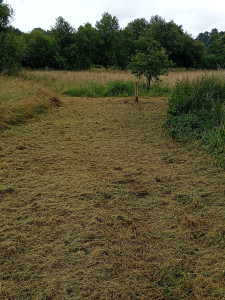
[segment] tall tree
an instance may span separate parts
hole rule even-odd
[[[127,28],[131,30],[133,34],[135,39],[138,40],[141,36],[145,36],[146,33],[149,27],[150,23],[144,18],[138,18],[131,22],[130,21],[126,27]]]
[[[97,31],[90,23],[86,23],[84,26],[80,26],[77,31],[75,36],[75,40],[77,49],[77,69],[89,69],[91,66],[91,64],[96,64],[97,62],[97,57],[99,40],[99,36]]]
[[[34,68],[53,68],[57,69],[60,66],[58,62],[59,58],[59,47],[53,37],[52,37],[48,35],[43,31],[38,29],[34,29],[31,33],[22,35],[24,36],[20,39],[22,39],[26,45],[26,48],[24,60],[24,65],[25,67]]]
[[[19,40],[11,30],[9,30],[5,32],[0,32],[0,73],[1,73],[9,75],[15,75],[20,70],[21,66],[21,60],[23,53],[23,44],[21,44]]]
[[[130,62],[131,56],[135,54],[136,46],[136,42],[135,37],[133,32],[130,28],[126,27],[126,28],[120,30],[119,29],[117,42],[115,48],[116,58],[117,66],[121,69],[126,69]]]
[[[156,15],[151,18],[150,23],[150,27],[148,31],[148,33],[151,37],[153,39],[159,42],[164,49],[166,49],[167,53],[169,54],[169,58],[175,63],[178,65],[182,65],[181,52],[181,38],[184,34],[182,27],[174,23],[174,21],[167,22],[162,18],[160,16]]]
[[[10,5],[3,3],[3,0],[0,0],[0,32],[4,31],[6,29],[10,22],[11,17],[12,19],[13,14],[13,10]]]
[[[60,49],[59,52],[61,58],[61,62],[62,68],[67,69],[76,69],[77,57],[77,53],[75,43],[75,30],[64,18],[60,17],[59,16],[56,20],[55,26],[52,29],[50,34],[53,36]]]
[[[187,34],[186,34],[182,36],[181,41],[182,57],[181,55],[183,65],[187,70],[191,68],[197,68],[201,66],[201,64],[203,57],[205,54],[205,45],[200,41],[195,40],[190,36]]]
[[[0,0],[0,73],[9,74],[9,75],[17,73],[21,66],[20,61],[22,48],[17,37],[12,29],[9,25],[11,19],[13,15],[13,9],[7,4],[3,3],[3,0]]]
[[[119,22],[117,18],[116,17],[111,15],[107,12],[102,15],[102,19],[101,20],[96,22],[96,28],[98,32],[99,36],[99,40],[100,42],[98,50],[99,50],[99,56],[98,54],[99,64],[100,64],[107,68],[107,67],[115,65],[117,65],[116,54],[116,46],[118,39],[119,26]]]

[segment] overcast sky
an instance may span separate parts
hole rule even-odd
[[[158,15],[162,17],[167,21],[173,20],[177,25],[182,25],[184,30],[191,34],[195,37],[198,33],[206,31],[211,31],[211,29],[216,28],[220,31],[225,31],[225,0],[5,0],[4,3],[9,3],[15,12],[14,18],[12,25],[25,32],[29,32],[36,27],[40,27],[46,30],[54,26],[56,18],[61,16],[76,29],[80,26],[88,22],[95,26],[96,21],[100,20],[103,13],[108,12],[119,19],[119,25],[123,28],[131,21],[137,18],[145,18],[149,20],[151,16]]]

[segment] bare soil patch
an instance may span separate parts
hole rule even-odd
[[[128,99],[97,99],[65,98],[63,106],[55,109],[52,114],[47,113],[30,122],[5,131],[1,134],[0,151],[0,239],[1,279],[0,296],[5,299],[223,299],[225,282],[225,236],[224,223],[225,177],[224,170],[215,166],[207,154],[198,150],[175,142],[165,135],[162,128],[167,106],[167,99],[143,99],[138,103]]]

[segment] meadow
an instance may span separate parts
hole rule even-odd
[[[3,125],[0,134],[0,272],[0,299],[57,299],[159,299],[180,300],[223,299],[225,294],[225,246],[224,171],[209,154],[193,142],[187,143],[179,142],[168,135],[163,125],[167,121],[168,105],[168,94],[161,96],[141,96],[139,102],[135,103],[134,96],[118,97],[68,97],[65,93],[69,90],[96,82],[105,86],[110,82],[121,81],[135,82],[135,78],[127,72],[94,70],[86,72],[24,71],[16,78],[0,77],[0,99],[5,111],[1,115]],[[172,89],[177,81],[182,82],[188,77],[191,82],[205,75],[206,71],[178,71],[161,78],[160,86]],[[44,102],[43,109],[21,117],[31,103],[38,106]],[[17,112],[19,107],[21,114],[16,120],[9,116],[11,112]],[[224,76],[224,72],[218,70],[220,77]]]
[[[87,85],[94,82],[105,85],[109,82],[118,81],[123,81],[134,82],[138,79],[128,71],[122,71],[110,69],[107,70],[103,69],[92,69],[88,71],[79,71],[75,72],[69,71],[38,71],[40,70],[32,71],[28,71],[26,70],[20,73],[21,78],[27,80],[31,80],[37,82],[43,86],[51,87],[52,90],[57,93],[64,93],[68,90],[81,85]],[[206,70],[199,70],[187,71],[182,69],[180,70],[172,70],[166,75],[160,76],[160,83],[162,87],[167,87],[171,88],[175,86],[177,82],[185,80],[185,79],[194,80],[199,77],[216,75],[220,77],[225,78],[225,70],[214,70],[210,71]],[[145,82],[143,77],[140,82]]]

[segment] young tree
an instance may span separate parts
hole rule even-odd
[[[134,74],[139,78],[143,76],[145,76],[147,80],[147,86],[149,90],[152,78],[158,79],[159,76],[162,75],[166,74],[168,72],[168,68],[172,66],[172,62],[169,59],[167,54],[166,53],[165,49],[163,49],[159,43],[153,40],[151,40],[148,44],[148,52],[146,53],[141,52],[137,52],[135,56],[134,55],[131,61],[130,66],[130,67],[132,74]]]

